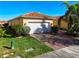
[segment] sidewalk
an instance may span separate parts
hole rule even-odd
[[[66,47],[61,49],[50,52],[40,55],[33,57],[36,58],[79,58],[79,46],[69,46],[71,47]]]

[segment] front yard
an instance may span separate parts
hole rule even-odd
[[[42,54],[47,52],[52,51],[52,49],[40,42],[34,38],[33,38],[29,36],[25,37],[19,38],[0,38],[0,57],[16,57],[19,56],[24,58],[24,57],[28,58],[26,57],[34,57],[34,56]],[[14,49],[12,50],[13,49],[9,49],[7,48],[11,46],[11,42],[13,39],[14,41],[13,46],[14,44]],[[30,49],[31,49],[31,50],[30,51]],[[27,50],[27,51],[26,52],[26,50]],[[28,52],[28,50],[29,50],[29,51]],[[4,55],[5,55],[6,56],[4,56]]]

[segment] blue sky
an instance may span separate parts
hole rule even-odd
[[[59,16],[64,15],[67,9],[68,8],[64,5],[61,5],[64,3],[61,1],[0,1],[0,20],[8,20],[14,18],[23,14],[25,14],[29,12],[39,12],[43,14],[45,14],[51,16]],[[68,2],[71,4],[72,4],[76,3],[73,1]]]

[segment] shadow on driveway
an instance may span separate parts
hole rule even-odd
[[[58,35],[54,35],[44,34],[35,35],[37,36],[37,39],[39,37],[41,41],[49,43],[55,50],[66,47],[74,45],[79,45],[79,40],[75,39],[71,37],[62,35],[63,36]]]

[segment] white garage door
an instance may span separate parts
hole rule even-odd
[[[33,22],[29,22],[28,25],[30,28],[31,29],[30,34],[36,33],[47,32],[51,29],[50,28],[49,23],[41,23]]]

